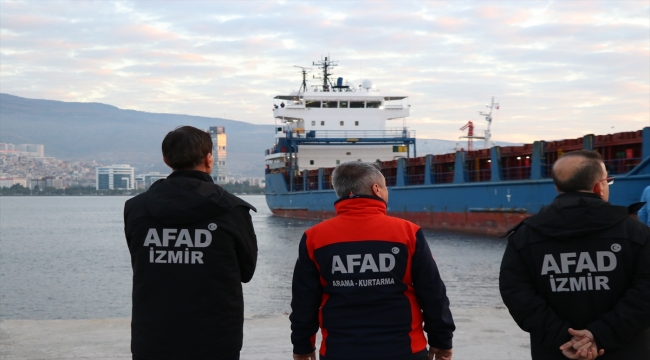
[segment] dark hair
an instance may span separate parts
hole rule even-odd
[[[336,195],[340,198],[348,197],[351,193],[355,195],[373,195],[372,188],[373,184],[383,185],[383,175],[375,165],[357,161],[342,163],[336,167],[332,174],[332,182]]]
[[[167,164],[174,170],[184,170],[193,169],[200,165],[206,155],[212,152],[213,143],[210,135],[206,132],[191,126],[181,126],[170,132],[166,135],[162,143],[162,154]]]
[[[589,150],[579,150],[566,153],[559,158],[561,159],[571,157],[580,157],[584,159],[576,165],[570,171],[569,176],[561,180],[557,176],[555,166],[557,162],[553,165],[553,180],[557,189],[561,192],[591,191],[596,183],[600,180],[603,175],[603,170],[601,165],[603,162],[602,156],[598,152]]]

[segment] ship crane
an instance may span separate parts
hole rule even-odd
[[[461,139],[467,139],[467,151],[472,151],[473,149],[473,140],[476,139],[485,139],[485,137],[475,136],[474,133],[474,125],[472,121],[469,121],[467,124],[460,128],[461,132],[467,130],[467,136],[462,136],[458,138]]]

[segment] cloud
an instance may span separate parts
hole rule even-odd
[[[137,110],[226,117],[255,123],[274,123],[270,110],[273,96],[299,88],[300,72],[293,65],[307,66],[324,55],[340,61],[333,73],[355,83],[370,77],[384,93],[408,95],[412,115],[406,122],[422,137],[457,139],[460,127],[469,120],[477,122],[479,130],[484,125],[477,113],[493,95],[502,106],[493,124],[496,140],[517,142],[579,136],[588,133],[634,130],[650,125],[650,13],[650,5],[644,1],[599,2],[505,1],[392,2],[388,1],[303,2],[285,1],[115,1],[56,1],[38,2],[0,1],[0,68],[3,92],[21,96],[70,101],[94,101]]]

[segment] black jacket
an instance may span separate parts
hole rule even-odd
[[[606,350],[602,359],[650,359],[650,228],[629,216],[627,208],[609,204],[593,193],[566,193],[560,195],[548,206],[535,215],[525,220],[511,233],[501,266],[500,289],[503,300],[517,324],[525,331],[530,332],[532,359],[566,359],[557,348],[570,339],[568,328],[587,329],[592,332],[599,347]]]
[[[183,170],[173,172],[167,179],[158,181],[146,192],[127,201],[124,210],[125,232],[133,269],[132,353],[138,357],[162,359],[215,359],[238,353],[241,349],[243,333],[243,299],[241,283],[250,281],[254,273],[257,256],[257,243],[249,211],[253,207],[214,184],[209,174],[198,171]]]

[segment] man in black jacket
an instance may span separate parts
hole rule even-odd
[[[650,359],[650,228],[630,217],[627,208],[608,204],[609,186],[614,180],[608,177],[601,157],[597,152],[582,150],[565,154],[553,166],[553,179],[559,194],[551,204],[545,207],[537,214],[526,219],[510,232],[507,247],[501,264],[500,289],[503,300],[517,324],[530,334],[532,359],[592,359],[600,355],[604,359]]]
[[[249,211],[255,208],[214,184],[210,174],[213,166],[212,141],[207,132],[185,125],[168,133],[162,144],[164,162],[174,170],[170,176],[153,184],[148,191],[127,201],[124,210],[125,232],[133,269],[132,349],[133,359],[201,359],[230,360],[239,359],[243,335],[243,299],[241,283],[250,281],[255,269],[257,257],[257,243]]]

